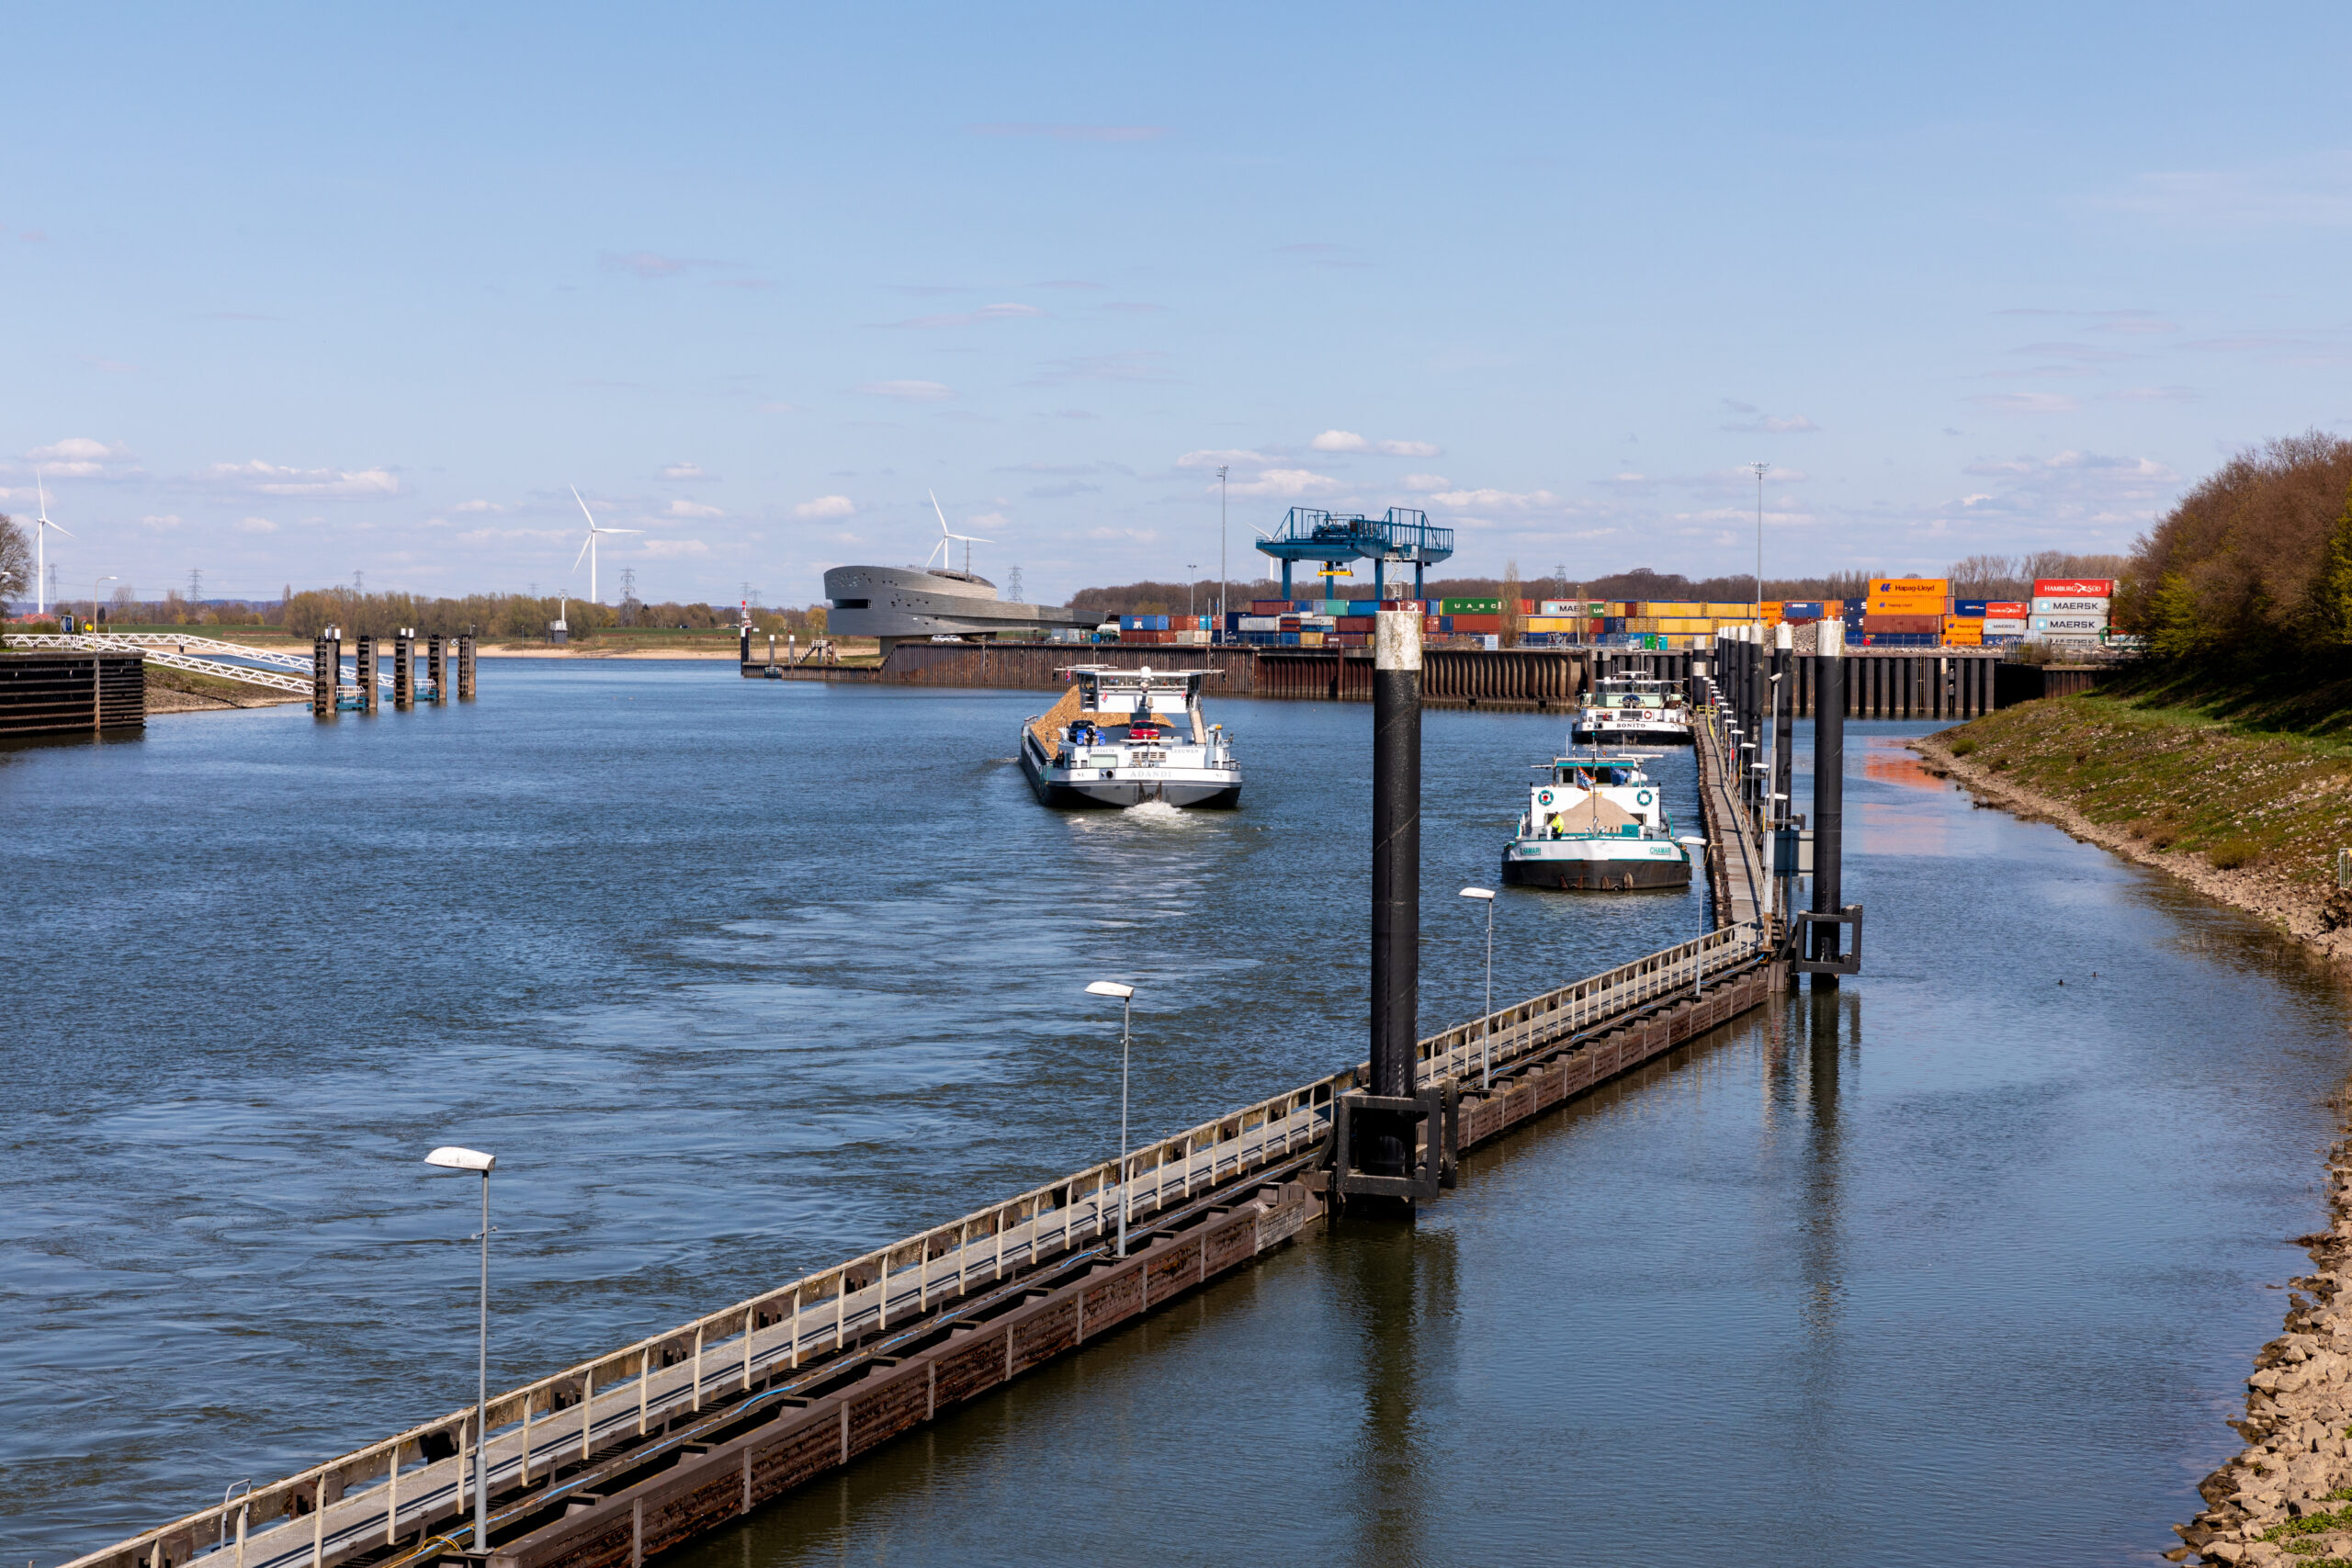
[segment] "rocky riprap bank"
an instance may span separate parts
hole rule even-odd
[[[2300,1238],[2314,1258],[2314,1272],[2292,1280],[2284,1334],[2261,1348],[2247,1384],[2246,1414],[2231,1424],[2250,1446],[2199,1483],[2207,1509],[2176,1530],[2185,1544],[2165,1554],[2170,1560],[2235,1564],[2298,1564],[2304,1568],[2352,1568],[2352,1138],[2338,1142],[2329,1155],[2331,1231]]]

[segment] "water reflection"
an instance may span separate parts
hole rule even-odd
[[[1445,1230],[1352,1218],[1334,1226],[1329,1248],[1345,1320],[1360,1327],[1351,1338],[1360,1381],[1361,1411],[1345,1495],[1358,1562],[1443,1561],[1445,1500],[1452,1493],[1425,1441],[1430,1418],[1420,1395],[1425,1383],[1452,1382],[1458,1280],[1454,1237]]]

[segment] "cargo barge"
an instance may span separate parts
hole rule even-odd
[[[1600,678],[1571,725],[1571,744],[1689,744],[1691,739],[1690,712],[1685,698],[1675,683],[1647,676],[1612,675]]]
[[[1074,682],[1055,707],[1023,723],[1019,754],[1023,772],[1041,804],[1059,807],[1128,807],[1154,801],[1170,806],[1228,808],[1238,806],[1242,780],[1230,739],[1219,725],[1204,724],[1200,699],[1201,685],[1214,670],[1165,671],[1083,664],[1061,671]]]
[[[1528,808],[1502,855],[1500,874],[1505,884],[1567,890],[1613,891],[1684,888],[1691,882],[1691,862],[1686,843],[1677,839],[1659,788],[1630,756],[1620,754],[1555,757],[1544,781],[1531,787]]]

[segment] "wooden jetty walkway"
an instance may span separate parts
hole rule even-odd
[[[1762,843],[1738,790],[1736,752],[1729,748],[1722,705],[1711,701],[1697,705],[1694,743],[1698,757],[1698,787],[1702,817],[1706,828],[1710,893],[1717,923],[1734,925],[1762,921],[1767,914],[1768,878]]]
[[[1092,1167],[495,1396],[489,1404],[490,1568],[619,1568],[690,1540],[1241,1266],[1323,1217],[1335,1108],[1367,1078],[1362,1063]],[[1446,1093],[1445,1161],[1760,1004],[1783,980],[1765,927],[1729,926],[1420,1041],[1418,1077]],[[479,1433],[467,1407],[76,1559],[70,1568],[178,1568],[199,1557],[230,1568],[377,1568],[460,1558],[472,1501],[465,1482]],[[1119,1259],[1112,1245],[1123,1201],[1129,1204],[1131,1250]]]

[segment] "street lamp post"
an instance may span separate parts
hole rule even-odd
[[[1130,1198],[1130,1189],[1127,1156],[1129,1090],[1129,1066],[1131,1058],[1131,1009],[1134,987],[1114,982],[1101,981],[1090,983],[1084,989],[1091,995],[1118,998],[1122,1002],[1122,1077],[1120,1152],[1121,1197],[1115,1256],[1123,1258],[1126,1256]]]
[[[1703,997],[1703,976],[1704,952],[1702,944],[1697,951],[1695,957],[1694,998]],[[1678,840],[1687,851],[1704,849],[1708,841],[1702,837],[1693,836],[1680,836]],[[1702,928],[1702,942],[1706,932]],[[1702,911],[1708,907],[1702,903]]]
[[[1494,890],[1475,886],[1464,886],[1458,896],[1485,903],[1487,916],[1486,1005],[1482,1023],[1482,1090],[1491,1088],[1491,1067],[1493,914],[1496,895]]]
[[[1762,624],[1760,573],[1763,542],[1763,497],[1764,480],[1770,466],[1768,462],[1758,462],[1748,465],[1757,477],[1757,564],[1755,577],[1755,618],[1759,629]]]
[[[486,1416],[487,1401],[487,1313],[489,1213],[489,1179],[495,1163],[495,1156],[459,1146],[438,1147],[426,1156],[426,1163],[436,1168],[477,1171],[481,1176],[481,1228],[480,1234],[480,1331],[478,1359],[478,1393],[474,1454],[474,1552],[480,1553],[487,1551],[487,1492],[488,1475]]]
[[[1227,552],[1227,498],[1228,466],[1220,464],[1218,470],[1220,485],[1220,582],[1217,603],[1218,626],[1215,640],[1221,643],[1224,639],[1228,611],[1227,601],[1228,573]]]
[[[1188,608],[1187,613],[1188,621],[1192,620],[1195,614],[1195,600],[1197,563],[1187,563],[1186,568],[1188,573],[1187,598]]]
[[[92,629],[96,631],[98,615],[99,604],[98,584],[107,581],[119,581],[114,574],[107,574],[94,579],[93,587],[92,611],[90,619]]]

